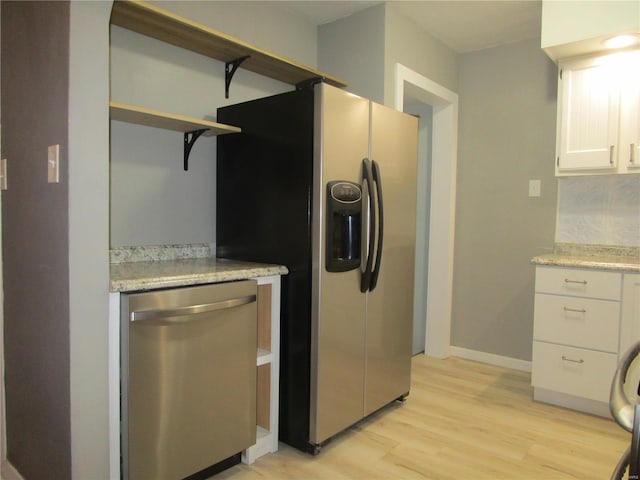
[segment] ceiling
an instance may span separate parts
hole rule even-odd
[[[457,1],[459,0],[420,1],[390,0],[394,7],[404,15],[412,19],[423,28],[458,53],[465,53],[540,36],[541,14],[541,0],[494,1],[484,0]],[[320,25],[331,22],[383,2],[362,0],[354,1],[349,0],[285,1],[274,2],[296,13],[315,25]]]

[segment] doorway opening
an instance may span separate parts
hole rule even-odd
[[[396,64],[394,73],[395,81],[395,108],[400,111],[415,112],[425,117],[423,124],[427,127],[426,140],[419,143],[419,165],[418,201],[423,203],[418,205],[416,252],[416,283],[414,293],[414,333],[419,336],[424,331],[424,353],[441,359],[449,356],[450,344],[455,214],[457,147],[458,95],[401,64]],[[416,339],[414,349],[421,348],[421,339]],[[427,146],[426,142],[430,136],[432,142]],[[421,152],[420,145],[427,150]]]
[[[426,327],[426,295],[417,292],[427,292],[428,272],[428,246],[429,226],[431,173],[432,157],[433,107],[405,95],[403,111],[418,118],[418,154],[417,177],[417,204],[415,258],[413,318],[413,336],[412,355],[425,352]]]

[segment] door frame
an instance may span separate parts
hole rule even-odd
[[[432,164],[429,223],[428,259],[425,354],[439,358],[445,358],[450,355],[455,219],[458,116],[458,95],[446,88],[401,64],[396,63],[394,70],[394,107],[401,112],[404,108],[405,90],[410,91],[412,98],[417,98],[419,102],[433,106]],[[418,235],[424,235],[424,229],[420,229],[420,219],[418,219]],[[419,295],[424,292],[415,292]]]

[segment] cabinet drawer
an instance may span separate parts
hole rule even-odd
[[[621,273],[611,272],[596,271],[584,269],[575,269],[548,267],[537,267],[536,271],[535,290],[538,293],[545,293],[595,298],[613,300],[620,300],[621,290]]]
[[[611,382],[617,366],[617,355],[589,350],[534,341],[533,346],[532,371],[532,386],[603,402],[608,402]]]
[[[618,351],[620,303],[615,301],[542,294],[535,294],[534,330],[534,340],[539,340],[617,353]]]

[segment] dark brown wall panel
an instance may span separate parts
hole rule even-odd
[[[1,1],[1,80],[2,156],[8,163],[8,190],[2,193],[2,225],[4,297],[4,319],[7,450],[8,459],[26,479],[71,479],[69,314],[67,141],[68,137],[69,2],[25,2]],[[60,184],[47,184],[47,146],[59,143],[61,161]]]

